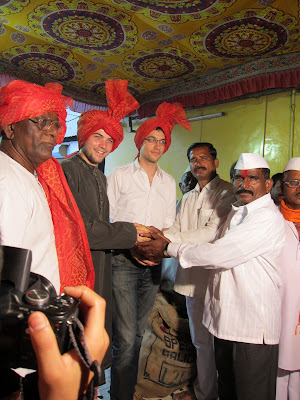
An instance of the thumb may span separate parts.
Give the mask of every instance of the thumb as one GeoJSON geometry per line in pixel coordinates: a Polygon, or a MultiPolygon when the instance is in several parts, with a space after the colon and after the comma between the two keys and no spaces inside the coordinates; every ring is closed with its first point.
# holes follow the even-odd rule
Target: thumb
{"type": "Polygon", "coordinates": [[[40,375],[45,375],[53,373],[53,369],[57,368],[61,358],[61,355],[58,347],[56,338],[51,326],[46,316],[41,312],[34,312],[29,316],[28,321],[29,332],[32,345],[36,355],[38,366],[38,370],[40,375]]]}

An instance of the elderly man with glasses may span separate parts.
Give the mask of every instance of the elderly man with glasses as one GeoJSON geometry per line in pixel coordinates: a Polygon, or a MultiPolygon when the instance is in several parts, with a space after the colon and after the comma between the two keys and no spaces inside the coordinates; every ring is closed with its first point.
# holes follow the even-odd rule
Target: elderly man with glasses
{"type": "MultiPolygon", "coordinates": [[[[44,87],[15,79],[0,89],[0,132],[1,136],[0,155],[0,241],[2,245],[28,249],[32,251],[31,271],[46,277],[53,285],[58,295],[66,287],[84,284],[93,289],[95,280],[93,265],[83,221],[59,163],[51,156],[55,145],[62,142],[66,129],[66,107],[71,106],[73,100],[62,95],[62,86],[57,83],[48,83],[44,87]]],[[[20,377],[5,368],[1,373],[3,383],[0,389],[0,398],[18,389],[20,377]]],[[[28,374],[22,383],[27,398],[33,399],[37,390],[35,374],[29,374],[27,370],[16,370],[23,377],[28,374]]]]}
{"type": "Polygon", "coordinates": [[[0,236],[2,245],[30,249],[32,253],[32,271],[46,277],[54,286],[58,294],[64,287],[85,284],[93,289],[94,283],[94,272],[88,243],[82,219],[59,164],[51,155],[55,145],[62,142],[66,129],[66,107],[72,105],[72,99],[61,95],[62,87],[59,83],[48,83],[45,87],[17,80],[15,80],[0,89],[0,121],[2,141],[0,147],[0,236]]]}

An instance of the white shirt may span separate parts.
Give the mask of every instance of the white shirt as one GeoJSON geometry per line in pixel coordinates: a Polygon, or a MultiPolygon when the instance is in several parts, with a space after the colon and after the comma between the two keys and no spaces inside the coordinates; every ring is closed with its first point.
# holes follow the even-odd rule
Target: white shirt
{"type": "Polygon", "coordinates": [[[281,302],[282,300],[281,316],[282,320],[279,347],[279,354],[278,367],[285,370],[293,371],[300,370],[300,326],[297,327],[297,335],[294,333],[300,317],[300,290],[299,286],[300,282],[300,249],[299,236],[297,230],[292,222],[286,220],[286,242],[281,255],[281,275],[283,283],[280,288],[281,302]]]}
{"type": "Polygon", "coordinates": [[[203,323],[214,336],[222,339],[250,343],[263,344],[275,344],[279,343],[280,325],[280,302],[279,287],[281,283],[280,272],[280,253],[285,241],[285,225],[284,220],[271,198],[268,194],[246,205],[234,206],[223,227],[220,239],[213,243],[205,243],[193,245],[183,245],[172,243],[168,246],[168,253],[174,257],[178,257],[182,268],[188,268],[195,266],[214,270],[210,276],[208,289],[206,295],[203,323]]]}
{"type": "MultiPolygon", "coordinates": [[[[226,220],[227,216],[231,209],[231,205],[236,199],[234,195],[233,188],[230,183],[220,179],[218,175],[200,190],[199,184],[192,190],[187,193],[183,196],[180,210],[173,225],[163,234],[173,242],[188,244],[194,244],[202,242],[211,242],[215,237],[218,230],[226,220]]],[[[174,290],[186,296],[199,297],[204,300],[209,276],[209,271],[204,269],[194,268],[190,268],[186,271],[179,266],[177,272],[174,290]]]]}
{"type": "Polygon", "coordinates": [[[108,186],[107,190],[110,206],[110,215],[112,222],[123,221],[143,224],[147,226],[153,226],[159,229],[167,228],[173,224],[175,218],[176,198],[176,183],[172,176],[162,170],[157,165],[157,170],[151,184],[151,186],[146,172],[139,164],[137,159],[132,163],[116,167],[108,177],[108,186]]]}
{"type": "Polygon", "coordinates": [[[31,271],[47,278],[54,286],[58,294],[60,290],[60,282],[58,262],[55,243],[54,231],[51,214],[44,191],[37,178],[18,163],[1,151],[0,152],[0,240],[2,245],[28,249],[32,251],[32,260],[31,271]]]}

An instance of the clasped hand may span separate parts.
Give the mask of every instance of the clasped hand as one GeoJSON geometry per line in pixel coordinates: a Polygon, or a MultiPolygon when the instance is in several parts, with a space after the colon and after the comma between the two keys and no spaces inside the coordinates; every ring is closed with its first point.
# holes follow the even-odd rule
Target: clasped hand
{"type": "Polygon", "coordinates": [[[140,234],[147,239],[142,241],[138,241],[131,251],[132,256],[141,264],[151,266],[160,264],[162,259],[164,256],[164,250],[167,244],[171,241],[165,237],[162,231],[152,226],[146,228],[149,230],[140,234]]]}

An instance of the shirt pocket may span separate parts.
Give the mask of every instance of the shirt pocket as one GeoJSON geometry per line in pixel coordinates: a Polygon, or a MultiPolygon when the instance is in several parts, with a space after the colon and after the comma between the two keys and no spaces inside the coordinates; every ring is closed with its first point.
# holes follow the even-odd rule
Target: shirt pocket
{"type": "Polygon", "coordinates": [[[214,211],[214,209],[200,209],[199,212],[199,227],[207,225],[207,224],[211,218],[212,215],[214,211]]]}

